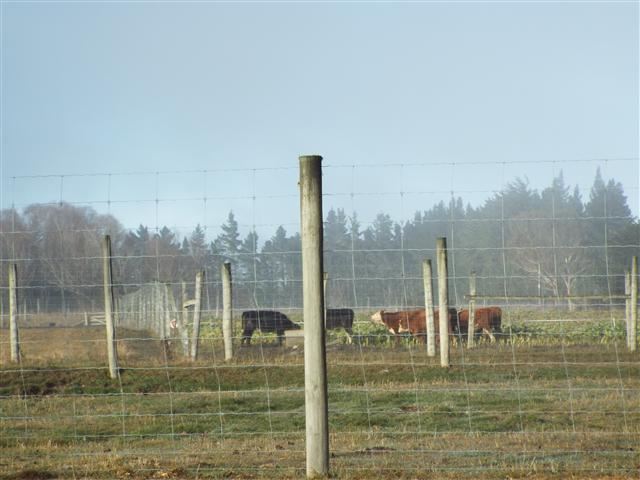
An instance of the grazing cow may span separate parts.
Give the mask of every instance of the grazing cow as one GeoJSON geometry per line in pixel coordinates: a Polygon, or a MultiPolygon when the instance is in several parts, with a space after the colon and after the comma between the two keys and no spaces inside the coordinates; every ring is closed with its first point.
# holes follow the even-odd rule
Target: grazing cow
{"type": "MultiPolygon", "coordinates": [[[[474,333],[483,333],[489,336],[494,342],[495,338],[492,332],[501,333],[501,323],[502,311],[500,307],[488,307],[484,308],[477,308],[474,312],[474,333]]],[[[459,323],[457,333],[464,335],[468,335],[469,321],[469,312],[467,309],[463,309],[458,313],[459,323]]]]}
{"type": "Polygon", "coordinates": [[[256,329],[262,332],[275,332],[278,337],[278,344],[282,345],[285,330],[289,330],[300,329],[301,327],[293,322],[285,315],[278,311],[264,310],[253,310],[242,312],[242,322],[243,330],[242,343],[249,345],[253,334],[256,329]]]}
{"type": "Polygon", "coordinates": [[[327,309],[325,317],[325,329],[328,330],[343,328],[347,335],[347,340],[350,345],[352,342],[354,314],[352,309],[341,308],[343,309],[327,309]]]}
{"type": "MultiPolygon", "coordinates": [[[[409,333],[416,338],[422,343],[426,343],[426,313],[424,309],[417,310],[394,312],[386,312],[382,310],[372,315],[371,319],[374,323],[386,326],[389,331],[395,335],[402,333],[409,333]]],[[[454,308],[449,308],[449,333],[453,333],[453,325],[457,324],[457,310],[454,308]]],[[[437,308],[434,312],[434,326],[436,335],[439,331],[439,311],[437,308]]]]}
{"type": "Polygon", "coordinates": [[[352,342],[352,338],[353,330],[352,330],[354,318],[354,313],[352,309],[341,308],[343,309],[327,309],[325,317],[325,329],[328,330],[343,328],[347,334],[348,342],[350,345],[352,342]]]}

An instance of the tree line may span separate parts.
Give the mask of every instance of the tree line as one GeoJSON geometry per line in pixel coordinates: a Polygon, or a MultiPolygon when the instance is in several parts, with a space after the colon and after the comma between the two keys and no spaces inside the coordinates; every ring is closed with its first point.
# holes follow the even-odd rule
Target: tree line
{"type": "MultiPolygon", "coordinates": [[[[328,307],[402,307],[423,305],[422,259],[435,257],[435,238],[447,237],[449,252],[450,294],[453,302],[461,305],[468,290],[468,275],[474,270],[478,276],[478,293],[497,295],[540,295],[553,298],[571,295],[622,293],[624,286],[624,270],[628,268],[630,257],[639,253],[640,230],[637,218],[632,217],[622,185],[613,179],[605,182],[599,169],[586,199],[577,188],[566,185],[562,172],[541,192],[531,187],[526,179],[518,177],[475,209],[458,197],[416,212],[411,220],[400,222],[381,212],[365,229],[355,213],[332,207],[326,214],[324,230],[325,268],[329,275],[327,297],[328,307]]],[[[301,307],[301,242],[299,232],[288,233],[281,225],[271,237],[262,242],[253,230],[242,237],[234,213],[230,212],[217,237],[209,240],[200,224],[184,239],[166,226],[156,231],[142,224],[136,230],[126,230],[114,216],[64,203],[31,205],[20,211],[10,209],[0,210],[0,250],[2,261],[3,302],[6,306],[7,265],[18,263],[20,285],[31,312],[36,308],[48,311],[87,309],[100,311],[102,290],[101,237],[111,235],[114,255],[113,264],[117,295],[126,294],[151,281],[170,282],[177,294],[182,281],[193,282],[197,270],[206,270],[205,303],[213,311],[220,300],[220,267],[225,260],[233,263],[235,304],[242,308],[292,308],[301,307]]]]}

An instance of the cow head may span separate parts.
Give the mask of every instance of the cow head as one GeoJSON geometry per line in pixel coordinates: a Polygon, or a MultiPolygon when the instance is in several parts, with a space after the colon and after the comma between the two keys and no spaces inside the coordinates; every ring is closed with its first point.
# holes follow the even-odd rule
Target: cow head
{"type": "Polygon", "coordinates": [[[383,320],[383,315],[384,311],[380,310],[372,315],[370,318],[373,323],[381,325],[385,325],[384,321],[383,320]]]}

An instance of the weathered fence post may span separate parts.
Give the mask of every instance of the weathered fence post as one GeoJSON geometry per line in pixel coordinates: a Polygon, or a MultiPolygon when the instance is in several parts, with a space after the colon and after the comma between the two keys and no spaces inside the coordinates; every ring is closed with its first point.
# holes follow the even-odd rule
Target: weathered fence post
{"type": "Polygon", "coordinates": [[[324,272],[323,275],[323,299],[324,305],[323,318],[324,324],[326,327],[326,312],[328,303],[327,302],[327,288],[329,276],[329,272],[324,272]]]}
{"type": "Polygon", "coordinates": [[[469,296],[470,294],[468,313],[468,348],[473,348],[474,344],[475,336],[475,297],[477,293],[476,290],[476,272],[471,272],[469,280],[469,296]]]}
{"type": "Polygon", "coordinates": [[[445,237],[441,237],[437,239],[436,247],[438,278],[439,308],[439,331],[441,367],[449,367],[449,324],[448,301],[448,285],[447,262],[447,250],[445,237]]]}
{"type": "Polygon", "coordinates": [[[430,258],[423,261],[423,278],[425,301],[425,309],[427,344],[427,355],[433,358],[436,354],[435,337],[434,304],[432,284],[432,266],[430,258]]]}
{"type": "Polygon", "coordinates": [[[638,260],[637,256],[632,256],[631,283],[630,315],[631,319],[629,333],[629,341],[628,345],[631,352],[635,352],[637,348],[637,315],[638,293],[638,260]]]}
{"type": "Polygon", "coordinates": [[[327,303],[327,296],[326,298],[327,292],[327,288],[329,277],[329,273],[324,271],[323,276],[323,295],[325,307],[326,309],[327,303]]]}
{"type": "Polygon", "coordinates": [[[119,373],[118,368],[117,350],[113,317],[113,287],[112,274],[111,251],[111,241],[109,235],[105,235],[102,245],[103,267],[104,306],[107,343],[107,348],[110,378],[114,379],[117,378],[119,373]]]}
{"type": "Polygon", "coordinates": [[[324,331],[323,266],[322,180],[321,156],[299,156],[300,173],[301,227],[304,323],[305,404],[306,434],[306,473],[308,478],[327,477],[329,470],[328,402],[327,391],[326,358],[324,331]]]}
{"type": "Polygon", "coordinates": [[[84,315],[84,326],[87,327],[90,325],[88,313],[85,310],[84,315]]]}
{"type": "Polygon", "coordinates": [[[195,290],[195,298],[193,318],[193,326],[191,346],[191,360],[197,360],[199,343],[200,327],[200,320],[202,296],[202,291],[204,271],[199,271],[196,273],[195,290]]]}
{"type": "Polygon", "coordinates": [[[186,305],[185,305],[188,300],[186,286],[184,279],[181,283],[181,293],[180,316],[181,321],[180,328],[180,337],[184,356],[187,357],[190,355],[189,343],[188,326],[188,311],[186,305]]]}
{"type": "MultiPolygon", "coordinates": [[[[171,326],[173,321],[169,298],[170,292],[168,285],[162,283],[162,288],[161,292],[162,296],[162,301],[164,312],[164,321],[162,326],[162,330],[164,333],[164,339],[169,341],[169,346],[173,340],[172,335],[172,328],[171,326]]],[[[175,322],[174,325],[178,325],[175,322]]]]}
{"type": "Polygon", "coordinates": [[[631,277],[631,272],[627,270],[625,272],[625,291],[624,289],[625,297],[625,324],[627,345],[630,350],[631,336],[631,277]]]}
{"type": "Polygon", "coordinates": [[[225,361],[231,360],[233,357],[233,336],[232,313],[232,282],[231,263],[227,261],[222,266],[221,274],[222,278],[223,313],[222,324],[225,357],[225,361]]]}
{"type": "Polygon", "coordinates": [[[9,306],[10,320],[9,324],[10,332],[10,343],[11,361],[17,363],[21,362],[21,357],[19,339],[19,335],[17,319],[18,312],[17,281],[17,264],[11,264],[9,268],[9,306]]]}
{"type": "Polygon", "coordinates": [[[537,284],[538,300],[538,304],[541,305],[542,303],[541,275],[541,264],[539,263],[537,264],[538,274],[537,284]]]}

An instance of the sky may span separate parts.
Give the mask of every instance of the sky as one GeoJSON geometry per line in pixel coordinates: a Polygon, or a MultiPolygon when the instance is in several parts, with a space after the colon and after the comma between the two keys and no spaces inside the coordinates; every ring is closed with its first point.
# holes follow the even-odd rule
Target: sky
{"type": "Polygon", "coordinates": [[[127,228],[168,226],[187,233],[199,222],[213,236],[232,209],[245,230],[256,225],[264,240],[281,224],[289,231],[298,230],[298,155],[323,155],[325,208],[338,207],[357,212],[365,227],[381,211],[400,221],[453,195],[477,206],[517,177],[527,178],[533,187],[542,190],[561,169],[568,184],[578,185],[586,199],[598,166],[605,177],[622,182],[634,216],[639,212],[639,44],[639,2],[243,2],[1,2],[0,203],[1,208],[64,200],[114,214],[127,228]]]}

